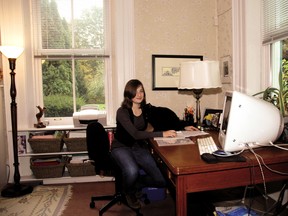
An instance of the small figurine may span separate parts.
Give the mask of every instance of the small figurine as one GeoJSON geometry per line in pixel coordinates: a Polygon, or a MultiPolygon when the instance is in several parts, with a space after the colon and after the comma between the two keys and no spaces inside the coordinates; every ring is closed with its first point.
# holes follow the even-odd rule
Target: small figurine
{"type": "Polygon", "coordinates": [[[37,124],[35,124],[33,125],[37,128],[44,128],[46,127],[41,120],[41,118],[43,115],[46,109],[45,107],[41,108],[40,106],[35,106],[37,107],[39,111],[36,115],[37,120],[37,124]]]}

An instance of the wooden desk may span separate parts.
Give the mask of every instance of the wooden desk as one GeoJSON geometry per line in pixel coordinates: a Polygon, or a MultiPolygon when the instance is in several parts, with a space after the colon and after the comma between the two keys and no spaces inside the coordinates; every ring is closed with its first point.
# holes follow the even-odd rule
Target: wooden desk
{"type": "MultiPolygon", "coordinates": [[[[203,161],[200,156],[198,146],[197,144],[193,145],[172,146],[158,147],[157,143],[153,140],[151,140],[152,148],[152,152],[160,166],[163,172],[175,188],[176,202],[176,216],[187,216],[187,193],[197,192],[251,185],[264,182],[263,180],[259,166],[257,161],[253,154],[247,150],[241,154],[247,158],[247,162],[225,162],[213,164],[209,164],[203,161]]],[[[266,164],[272,169],[282,172],[288,173],[288,151],[280,150],[274,147],[264,147],[262,148],[253,149],[256,153],[262,156],[266,164]]],[[[262,166],[265,179],[266,182],[278,181],[281,180],[288,179],[288,175],[282,175],[269,171],[266,167],[262,166]]],[[[215,142],[219,144],[218,139],[218,133],[210,132],[215,142]]],[[[196,138],[192,139],[197,143],[196,138]]]]}

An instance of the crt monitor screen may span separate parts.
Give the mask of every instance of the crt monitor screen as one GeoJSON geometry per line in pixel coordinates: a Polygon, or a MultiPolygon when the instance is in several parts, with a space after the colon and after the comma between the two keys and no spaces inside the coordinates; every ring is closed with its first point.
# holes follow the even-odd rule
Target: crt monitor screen
{"type": "Polygon", "coordinates": [[[232,95],[228,94],[230,95],[226,95],[225,101],[225,105],[224,109],[225,107],[223,114],[222,114],[223,116],[222,117],[223,119],[221,123],[221,127],[222,131],[226,134],[228,123],[229,116],[230,110],[232,99],[232,95]]]}
{"type": "Polygon", "coordinates": [[[219,141],[224,151],[233,152],[241,150],[249,147],[254,148],[269,145],[269,142],[273,142],[279,138],[283,130],[283,119],[278,108],[272,104],[261,99],[251,96],[235,91],[231,92],[227,92],[225,96],[223,111],[223,115],[220,123],[219,141]]]}

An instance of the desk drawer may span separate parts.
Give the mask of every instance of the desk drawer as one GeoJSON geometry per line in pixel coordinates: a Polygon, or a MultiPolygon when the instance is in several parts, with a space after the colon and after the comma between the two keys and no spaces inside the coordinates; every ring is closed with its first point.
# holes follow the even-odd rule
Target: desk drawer
{"type": "Polygon", "coordinates": [[[156,153],[155,155],[152,151],[152,154],[159,168],[166,179],[167,180],[168,180],[170,184],[171,182],[174,187],[176,186],[176,176],[174,175],[173,174],[168,168],[162,160],[156,153]]]}

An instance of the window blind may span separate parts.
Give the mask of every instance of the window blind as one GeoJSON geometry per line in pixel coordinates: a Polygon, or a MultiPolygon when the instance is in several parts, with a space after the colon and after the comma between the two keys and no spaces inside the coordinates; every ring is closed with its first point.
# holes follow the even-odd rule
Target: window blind
{"type": "Polygon", "coordinates": [[[262,31],[263,40],[263,44],[270,44],[288,37],[288,0],[262,0],[263,32],[262,31]]]}
{"type": "Polygon", "coordinates": [[[107,1],[101,0],[56,0],[52,1],[44,0],[33,0],[33,25],[34,54],[35,58],[48,56],[55,57],[66,57],[68,56],[86,58],[97,57],[104,58],[109,57],[109,46],[107,39],[109,32],[107,32],[108,26],[108,20],[106,16],[108,8],[108,4],[107,1]]]}

